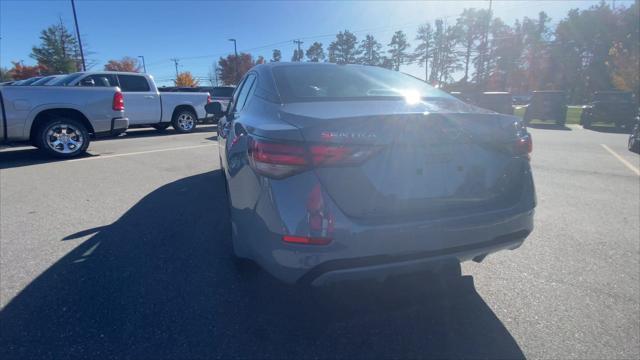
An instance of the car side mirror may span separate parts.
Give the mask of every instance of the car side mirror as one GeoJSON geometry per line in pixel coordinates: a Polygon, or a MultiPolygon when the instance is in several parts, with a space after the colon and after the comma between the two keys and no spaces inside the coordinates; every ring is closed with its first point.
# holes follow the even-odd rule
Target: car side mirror
{"type": "Polygon", "coordinates": [[[223,110],[222,109],[222,104],[219,102],[215,101],[205,105],[205,109],[206,113],[211,114],[212,114],[217,117],[221,117],[221,116],[225,115],[223,110]]]}

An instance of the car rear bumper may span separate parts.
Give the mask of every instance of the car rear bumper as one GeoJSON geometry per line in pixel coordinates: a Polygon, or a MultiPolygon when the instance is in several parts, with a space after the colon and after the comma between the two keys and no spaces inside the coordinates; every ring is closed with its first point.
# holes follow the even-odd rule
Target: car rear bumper
{"type": "MultiPolygon", "coordinates": [[[[319,285],[349,279],[380,278],[399,273],[417,271],[441,260],[456,260],[461,262],[475,258],[481,258],[496,251],[518,248],[532,231],[536,198],[532,175],[528,170],[523,178],[521,191],[514,193],[514,201],[503,207],[445,215],[445,211],[423,215],[420,219],[369,219],[358,219],[347,216],[322,189],[322,214],[310,215],[308,207],[319,204],[313,201],[318,183],[313,174],[301,174],[291,178],[254,184],[229,182],[230,194],[236,194],[232,207],[236,254],[252,259],[277,278],[287,283],[304,283],[319,285]],[[326,245],[304,245],[283,242],[283,235],[330,237],[332,241],[326,245]],[[232,190],[240,186],[258,191],[241,193],[232,190]],[[249,200],[255,197],[257,202],[249,200]]],[[[242,178],[242,172],[235,175],[242,178]]]]}
{"type": "Polygon", "coordinates": [[[476,258],[482,259],[487,255],[502,250],[518,248],[533,229],[534,209],[512,209],[444,220],[385,226],[373,226],[362,229],[353,228],[349,231],[338,231],[330,245],[322,246],[289,244],[282,241],[282,235],[265,229],[260,236],[255,231],[252,236],[253,241],[245,239],[249,245],[246,255],[254,260],[275,277],[286,283],[310,284],[316,286],[347,280],[370,278],[383,279],[391,275],[421,271],[445,260],[467,261],[476,258]]]}
{"type": "Polygon", "coordinates": [[[518,232],[497,237],[490,241],[452,248],[414,254],[407,256],[391,256],[351,259],[344,261],[330,261],[312,269],[296,282],[303,284],[309,284],[313,286],[322,286],[343,281],[369,279],[376,279],[382,281],[390,276],[431,270],[440,265],[443,261],[455,259],[460,262],[478,258],[482,259],[488,254],[503,250],[513,250],[520,247],[529,233],[526,229],[518,232]]]}
{"type": "Polygon", "coordinates": [[[111,133],[120,133],[126,131],[129,126],[129,119],[127,118],[113,118],[111,124],[111,133]]]}

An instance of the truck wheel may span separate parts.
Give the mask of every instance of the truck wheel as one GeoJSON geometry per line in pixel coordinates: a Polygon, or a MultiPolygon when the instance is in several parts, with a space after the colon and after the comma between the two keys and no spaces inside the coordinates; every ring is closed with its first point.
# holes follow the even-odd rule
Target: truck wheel
{"type": "Polygon", "coordinates": [[[69,158],[77,156],[86,152],[90,142],[89,133],[85,126],[80,122],[73,119],[60,118],[56,118],[40,126],[36,134],[36,139],[37,147],[46,152],[50,155],[61,158],[69,158]]]}
{"type": "Polygon", "coordinates": [[[177,132],[182,133],[190,133],[194,131],[196,127],[197,116],[194,112],[188,109],[183,109],[176,111],[172,119],[172,125],[177,132]]]}
{"type": "Polygon", "coordinates": [[[166,130],[171,124],[169,123],[161,123],[157,124],[153,124],[152,127],[157,130],[161,132],[166,130]]]}

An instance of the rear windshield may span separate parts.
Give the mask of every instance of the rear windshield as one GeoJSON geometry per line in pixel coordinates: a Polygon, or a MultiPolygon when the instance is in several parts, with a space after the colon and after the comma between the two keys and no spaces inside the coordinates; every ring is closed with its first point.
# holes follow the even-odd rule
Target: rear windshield
{"type": "Polygon", "coordinates": [[[211,96],[216,97],[232,97],[233,93],[235,89],[234,87],[214,87],[214,88],[210,90],[210,92],[211,96]]]}
{"type": "Polygon", "coordinates": [[[377,67],[363,66],[337,66],[313,65],[304,65],[280,66],[272,68],[278,89],[285,102],[378,99],[398,99],[443,98],[455,100],[452,96],[429,85],[421,80],[405,74],[377,67]]]}
{"type": "Polygon", "coordinates": [[[73,73],[56,80],[53,82],[48,84],[48,85],[57,86],[65,86],[69,84],[79,77],[83,75],[85,73],[73,73]]]}

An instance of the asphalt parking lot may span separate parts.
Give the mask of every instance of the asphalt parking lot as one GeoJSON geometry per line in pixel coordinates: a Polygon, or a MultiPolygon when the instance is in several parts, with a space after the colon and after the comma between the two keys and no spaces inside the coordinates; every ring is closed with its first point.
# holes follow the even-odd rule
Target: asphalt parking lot
{"type": "Polygon", "coordinates": [[[215,127],[201,127],[196,133],[180,136],[170,131],[161,136],[152,130],[135,130],[122,137],[93,142],[86,158],[54,162],[29,147],[0,150],[0,359],[31,358],[262,358],[390,358],[446,357],[583,359],[640,358],[640,157],[626,150],[627,135],[572,127],[563,129],[540,127],[531,129],[534,141],[533,166],[539,201],[536,216],[536,229],[520,249],[493,255],[480,264],[465,262],[461,281],[444,283],[417,275],[380,284],[367,283],[312,292],[279,284],[266,274],[240,275],[230,262],[226,204],[218,163],[215,127]]]}

